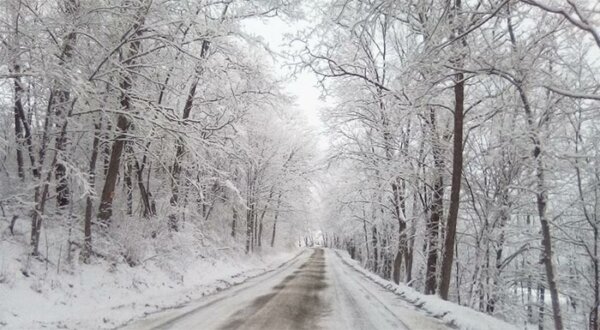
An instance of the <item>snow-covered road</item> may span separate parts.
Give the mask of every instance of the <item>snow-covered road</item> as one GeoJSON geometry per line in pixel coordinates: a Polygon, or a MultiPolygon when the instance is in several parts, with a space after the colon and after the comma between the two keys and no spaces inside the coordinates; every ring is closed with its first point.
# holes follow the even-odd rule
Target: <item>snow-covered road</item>
{"type": "Polygon", "coordinates": [[[449,328],[399,299],[396,295],[384,289],[349,266],[333,250],[315,249],[306,252],[275,270],[217,294],[199,300],[179,309],[163,312],[129,325],[124,329],[323,329],[425,329],[432,330],[449,328]]]}

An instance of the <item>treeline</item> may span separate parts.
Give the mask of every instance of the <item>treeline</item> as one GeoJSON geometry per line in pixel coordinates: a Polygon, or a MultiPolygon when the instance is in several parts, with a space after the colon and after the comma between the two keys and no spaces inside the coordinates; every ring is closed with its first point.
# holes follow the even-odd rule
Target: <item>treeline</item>
{"type": "Polygon", "coordinates": [[[136,265],[158,246],[164,245],[173,250],[194,247],[237,248],[248,253],[261,246],[274,246],[282,236],[285,240],[297,230],[298,211],[308,203],[307,180],[312,170],[313,148],[309,133],[290,110],[291,106],[265,58],[269,55],[261,41],[245,31],[242,24],[249,20],[278,16],[285,19],[297,16],[297,8],[286,1],[246,1],[58,0],[54,1],[6,0],[0,6],[0,59],[0,123],[3,133],[0,139],[0,203],[2,214],[14,235],[29,226],[28,237],[16,238],[29,244],[29,253],[38,259],[60,264],[60,256],[89,263],[97,257],[136,265]]]}
{"type": "Polygon", "coordinates": [[[580,1],[377,1],[329,0],[317,27],[298,41],[302,46],[296,60],[322,78],[324,88],[340,102],[326,114],[334,146],[330,158],[337,171],[330,183],[328,244],[343,247],[373,271],[398,283],[402,281],[427,294],[433,294],[491,314],[503,316],[514,323],[561,329],[599,329],[598,310],[600,299],[598,196],[599,89],[600,18],[595,3],[580,1]]]}

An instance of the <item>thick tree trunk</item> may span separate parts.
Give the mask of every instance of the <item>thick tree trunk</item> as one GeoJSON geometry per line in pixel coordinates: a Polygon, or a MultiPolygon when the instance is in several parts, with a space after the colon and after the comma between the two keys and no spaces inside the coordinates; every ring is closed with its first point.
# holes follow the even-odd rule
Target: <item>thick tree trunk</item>
{"type": "MultiPolygon", "coordinates": [[[[457,221],[460,202],[460,196],[462,176],[463,158],[463,128],[465,93],[464,74],[458,71],[455,75],[454,98],[454,118],[453,141],[453,157],[451,187],[450,202],[447,221],[446,224],[445,237],[441,270],[441,278],[439,288],[440,297],[445,300],[448,300],[452,269],[454,262],[454,257],[457,221]]],[[[461,16],[462,6],[461,0],[454,0],[454,4],[452,9],[451,20],[457,27],[453,28],[452,35],[462,35],[461,23],[462,15],[461,16]]],[[[459,71],[463,65],[462,52],[459,52],[458,57],[453,60],[459,71]]],[[[467,47],[466,40],[463,36],[460,40],[458,49],[461,50],[467,47]]]]}
{"type": "MultiPolygon", "coordinates": [[[[130,125],[129,120],[123,115],[119,115],[117,123],[118,134],[115,141],[112,146],[110,159],[104,185],[102,192],[98,217],[106,226],[110,225],[110,219],[112,215],[112,205],[114,197],[116,184],[119,173],[121,157],[127,137],[127,133],[130,125]]],[[[126,112],[130,109],[129,96],[122,95],[121,105],[126,112]]],[[[130,86],[130,82],[121,86],[123,87],[130,86]]]]}
{"type": "Polygon", "coordinates": [[[461,73],[456,73],[456,84],[454,88],[455,98],[454,120],[453,165],[451,189],[450,202],[446,227],[446,233],[444,247],[444,256],[442,261],[441,276],[441,280],[439,288],[440,297],[446,301],[448,298],[454,256],[457,221],[460,201],[460,194],[462,177],[463,157],[462,144],[463,146],[463,123],[464,101],[464,75],[461,73]]]}

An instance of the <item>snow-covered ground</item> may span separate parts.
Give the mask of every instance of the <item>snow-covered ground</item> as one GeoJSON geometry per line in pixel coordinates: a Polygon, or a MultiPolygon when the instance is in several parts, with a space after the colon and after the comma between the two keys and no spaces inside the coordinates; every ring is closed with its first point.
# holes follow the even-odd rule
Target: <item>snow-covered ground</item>
{"type": "Polygon", "coordinates": [[[248,256],[234,249],[216,249],[202,256],[171,256],[167,265],[164,257],[148,258],[137,266],[131,267],[124,263],[112,263],[98,258],[90,265],[82,265],[76,262],[69,266],[29,259],[25,245],[17,239],[0,240],[0,328],[19,329],[61,328],[66,329],[111,329],[125,326],[132,329],[162,328],[185,329],[192,327],[206,329],[218,328],[232,322],[238,322],[248,329],[283,328],[291,329],[306,327],[332,329],[418,329],[511,330],[517,328],[493,317],[441,300],[434,296],[425,296],[403,285],[396,285],[365,270],[344,251],[307,249],[283,251],[268,250],[248,256]]]}
{"type": "Polygon", "coordinates": [[[388,329],[419,330],[423,329],[432,330],[448,330],[451,328],[440,320],[436,319],[424,311],[400,299],[392,292],[381,286],[352,267],[342,256],[348,253],[335,250],[326,250],[326,256],[331,287],[328,298],[332,305],[331,312],[325,319],[324,326],[329,329],[388,329]]]}
{"type": "Polygon", "coordinates": [[[354,270],[390,292],[392,292],[399,298],[406,303],[416,307],[425,313],[455,328],[466,330],[517,330],[518,327],[483,313],[481,313],[469,308],[461,306],[451,302],[445,301],[434,295],[425,295],[401,283],[398,285],[392,282],[385,280],[363,268],[357,261],[351,259],[347,252],[343,251],[335,251],[335,254],[340,257],[343,262],[354,270]]]}
{"type": "Polygon", "coordinates": [[[29,260],[23,244],[9,240],[0,240],[0,328],[19,329],[59,328],[68,329],[105,329],[116,328],[133,320],[164,310],[182,306],[191,301],[243,282],[278,267],[296,256],[300,251],[268,251],[247,256],[243,252],[224,249],[212,252],[210,257],[203,258],[184,256],[170,259],[178,260],[178,266],[160,264],[165,260],[153,257],[134,267],[97,260],[93,264],[80,266],[76,268],[29,260]],[[29,261],[29,272],[25,275],[22,270],[29,261]]]}

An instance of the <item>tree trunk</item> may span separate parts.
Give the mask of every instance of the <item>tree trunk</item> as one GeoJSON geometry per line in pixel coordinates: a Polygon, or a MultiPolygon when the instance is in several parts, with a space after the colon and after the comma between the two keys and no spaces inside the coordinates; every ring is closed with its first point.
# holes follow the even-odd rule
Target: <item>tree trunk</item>
{"type": "MultiPolygon", "coordinates": [[[[111,132],[112,128],[111,121],[107,121],[105,126],[104,133],[102,139],[106,143],[102,143],[101,150],[102,148],[102,170],[103,176],[105,179],[108,175],[109,163],[110,165],[111,149],[112,147],[110,143],[108,143],[112,138],[111,132]]],[[[107,93],[112,92],[107,86],[107,93]]]]}
{"type": "MultiPolygon", "coordinates": [[[[144,185],[143,180],[143,173],[146,163],[147,156],[144,154],[141,167],[136,157],[132,155],[134,158],[134,163],[136,171],[136,176],[138,187],[140,191],[140,195],[144,209],[143,210],[143,217],[147,218],[147,217],[155,215],[156,211],[152,201],[151,200],[151,195],[148,188],[144,185]]],[[[149,149],[147,145],[146,150],[149,149]]]]}
{"type": "Polygon", "coordinates": [[[545,303],[545,288],[542,283],[538,284],[538,330],[543,330],[544,328],[545,303]]]}
{"type": "Polygon", "coordinates": [[[533,292],[532,283],[532,275],[530,274],[527,279],[527,312],[528,320],[529,322],[533,322],[533,315],[532,296],[532,290],[533,292]]]}
{"type": "Polygon", "coordinates": [[[540,140],[533,123],[533,116],[526,94],[519,84],[518,89],[526,113],[529,126],[532,134],[531,138],[534,149],[533,154],[535,162],[537,186],[536,189],[536,199],[542,235],[542,244],[543,252],[542,259],[546,272],[546,277],[548,288],[550,292],[555,329],[558,330],[563,330],[563,325],[558,292],[558,286],[556,280],[552,258],[553,254],[552,249],[552,240],[549,222],[547,218],[547,204],[548,202],[547,189],[545,185],[545,172],[544,163],[542,157],[542,148],[540,140]]]}
{"type": "MultiPolygon", "coordinates": [[[[118,134],[115,141],[112,145],[110,159],[104,185],[102,192],[98,217],[106,226],[110,225],[110,219],[112,215],[112,203],[114,198],[116,182],[119,174],[121,155],[126,142],[128,129],[130,125],[129,120],[123,115],[119,115],[117,123],[118,134]]],[[[130,110],[129,97],[130,96],[122,95],[121,104],[125,111],[130,110]]],[[[121,87],[126,87],[130,88],[130,82],[128,83],[123,83],[121,87]]]]}
{"type": "Polygon", "coordinates": [[[259,224],[258,211],[256,207],[258,205],[254,204],[252,208],[253,220],[252,219],[253,225],[253,232],[252,243],[253,249],[258,246],[258,234],[259,224]]]}
{"type": "Polygon", "coordinates": [[[464,100],[464,75],[461,73],[456,73],[456,84],[454,88],[455,94],[454,131],[453,156],[453,165],[450,204],[449,209],[446,227],[446,233],[444,247],[444,256],[442,261],[441,276],[441,281],[439,289],[440,297],[445,300],[448,300],[449,291],[453,262],[458,212],[459,210],[463,160],[462,150],[463,138],[463,122],[464,100]]]}
{"type": "MultiPolygon", "coordinates": [[[[39,242],[42,225],[43,218],[43,214],[45,209],[45,205],[47,198],[49,187],[49,183],[51,179],[52,170],[49,170],[46,180],[43,185],[40,193],[40,187],[36,187],[34,197],[35,203],[35,207],[33,211],[31,229],[30,243],[32,250],[32,256],[39,256],[39,242]]],[[[53,161],[52,166],[54,167],[55,163],[53,161]]]]}
{"type": "Polygon", "coordinates": [[[253,193],[254,195],[253,181],[251,177],[253,170],[250,165],[247,174],[247,178],[246,215],[246,253],[250,253],[254,245],[254,202],[253,193]]]}
{"type": "Polygon", "coordinates": [[[131,142],[125,144],[125,156],[124,175],[124,179],[126,194],[127,214],[132,217],[133,214],[133,161],[132,163],[133,151],[131,146],[131,142]]]}
{"type": "Polygon", "coordinates": [[[263,223],[263,221],[270,202],[271,202],[272,199],[274,194],[274,187],[273,185],[270,189],[269,195],[266,203],[261,213],[261,214],[258,226],[258,246],[261,247],[262,245],[263,223]]]}
{"type": "MultiPolygon", "coordinates": [[[[124,114],[119,114],[117,122],[117,136],[112,146],[109,162],[104,185],[102,192],[99,210],[98,217],[106,226],[110,226],[110,219],[112,215],[112,206],[115,193],[115,188],[120,168],[121,156],[126,142],[130,124],[128,119],[124,114]]],[[[120,99],[120,105],[123,112],[130,112],[132,109],[132,99],[130,94],[132,86],[132,72],[126,71],[121,73],[121,82],[119,83],[121,92],[120,99]]],[[[140,33],[140,28],[144,23],[145,17],[150,4],[145,3],[138,9],[140,10],[137,14],[132,29],[137,33],[133,33],[136,38],[140,33]]],[[[123,64],[129,65],[134,64],[129,61],[139,53],[140,44],[140,40],[136,40],[131,43],[129,49],[125,52],[127,56],[123,64]]]]}
{"type": "MultiPolygon", "coordinates": [[[[593,284],[594,300],[593,305],[589,313],[588,324],[590,330],[596,330],[600,329],[600,325],[598,321],[598,310],[600,303],[600,280],[599,249],[599,231],[596,213],[589,211],[586,205],[586,200],[583,188],[582,177],[577,156],[575,159],[575,169],[579,198],[585,218],[588,223],[592,228],[594,241],[592,249],[586,246],[586,250],[592,262],[593,276],[593,284]]],[[[580,107],[577,116],[579,120],[575,128],[575,155],[579,155],[579,141],[583,142],[581,134],[581,109],[580,107]]],[[[596,167],[595,171],[596,178],[600,177],[596,167]]],[[[594,193],[597,194],[596,188],[598,187],[594,186],[594,193]]]]}
{"type": "Polygon", "coordinates": [[[412,281],[413,258],[414,252],[414,245],[416,233],[416,227],[414,223],[410,226],[410,236],[408,240],[408,246],[406,251],[405,262],[405,283],[410,286],[412,281]]]}
{"type": "MultiPolygon", "coordinates": [[[[174,162],[172,168],[171,174],[172,178],[172,196],[170,202],[172,206],[176,206],[179,198],[179,188],[180,182],[179,178],[181,170],[181,165],[180,163],[185,151],[183,139],[180,136],[176,141],[176,150],[174,162]]],[[[193,100],[195,96],[195,93],[199,80],[198,76],[193,83],[188,94],[184,108],[182,119],[185,120],[189,118],[190,113],[193,106],[193,100]]]]}
{"type": "Polygon", "coordinates": [[[435,294],[436,290],[437,262],[438,255],[437,242],[439,238],[439,230],[440,220],[442,216],[443,208],[443,193],[444,195],[443,178],[440,172],[436,176],[432,194],[431,215],[427,224],[427,229],[429,246],[427,256],[426,276],[425,289],[425,294],[435,294]]]}
{"type": "MultiPolygon", "coordinates": [[[[23,146],[24,142],[24,137],[22,125],[20,117],[20,113],[23,113],[23,103],[22,105],[21,95],[23,91],[21,84],[20,78],[16,77],[14,79],[14,115],[15,127],[16,151],[16,156],[18,175],[21,180],[25,179],[24,167],[22,150],[21,146],[23,146]]],[[[12,71],[14,74],[18,75],[20,71],[20,67],[15,64],[12,71]]]]}
{"type": "Polygon", "coordinates": [[[378,235],[377,228],[374,224],[372,227],[372,236],[373,256],[373,267],[372,265],[373,272],[378,274],[379,262],[378,235]]]}
{"type": "MultiPolygon", "coordinates": [[[[64,155],[66,152],[67,136],[66,134],[62,137],[55,140],[55,148],[59,155],[59,160],[56,165],[55,171],[56,185],[56,194],[57,206],[64,209],[70,202],[70,192],[66,170],[65,161],[68,157],[64,155]]],[[[70,95],[69,91],[56,91],[56,96],[51,98],[53,100],[57,100],[53,106],[56,117],[63,120],[65,124],[68,123],[68,118],[63,118],[64,107],[69,103],[70,95]]]]}
{"type": "Polygon", "coordinates": [[[435,113],[433,109],[430,109],[430,114],[432,133],[432,145],[434,161],[434,180],[431,201],[431,214],[428,222],[426,226],[428,239],[428,245],[426,269],[425,290],[425,294],[436,294],[438,251],[439,228],[443,210],[443,201],[444,195],[443,176],[444,164],[441,146],[437,134],[435,113]]]}
{"type": "Polygon", "coordinates": [[[396,219],[398,223],[398,247],[395,255],[393,269],[393,275],[392,275],[394,283],[398,284],[400,281],[400,277],[403,257],[406,253],[408,241],[407,239],[405,213],[406,215],[405,200],[405,185],[403,181],[401,188],[396,182],[392,186],[394,201],[394,210],[396,219]]]}
{"type": "Polygon", "coordinates": [[[234,206],[236,205],[232,206],[233,219],[232,220],[231,235],[234,239],[236,235],[236,225],[238,218],[238,213],[236,207],[234,206]]]}
{"type": "MultiPolygon", "coordinates": [[[[22,136],[21,144],[23,141],[26,143],[30,162],[33,176],[34,178],[39,179],[40,175],[36,162],[33,145],[32,134],[30,125],[24,109],[21,97],[24,91],[24,89],[21,80],[18,76],[14,78],[14,105],[15,127],[16,137],[22,136]],[[17,134],[17,126],[20,131],[22,126],[23,132],[17,134]]],[[[20,66],[17,64],[13,64],[12,72],[17,76],[20,72],[20,66]]],[[[19,160],[19,156],[22,152],[20,148],[17,148],[17,161],[23,165],[22,155],[20,162],[19,160]]],[[[23,179],[24,177],[24,171],[23,173],[23,179]]]]}
{"type": "Polygon", "coordinates": [[[262,241],[263,225],[262,216],[261,219],[259,221],[258,230],[257,245],[259,248],[262,247],[262,241]]]}
{"type": "Polygon", "coordinates": [[[552,244],[549,224],[546,213],[547,203],[547,192],[544,183],[544,172],[542,160],[536,156],[538,165],[537,167],[538,189],[537,197],[538,211],[542,232],[542,242],[543,250],[542,261],[545,267],[548,287],[550,291],[555,328],[557,330],[562,330],[563,328],[562,318],[558,293],[555,271],[552,259],[553,254],[552,249],[552,244]]]}
{"type": "Polygon", "coordinates": [[[366,250],[367,259],[368,259],[370,255],[369,246],[370,244],[368,236],[368,232],[366,216],[366,211],[364,207],[364,205],[362,209],[363,219],[363,224],[364,242],[366,250]]]}
{"type": "Polygon", "coordinates": [[[246,235],[247,233],[246,242],[246,253],[250,253],[252,250],[254,242],[254,214],[253,210],[254,206],[250,205],[247,210],[246,213],[247,230],[246,235]]]}
{"type": "MultiPolygon", "coordinates": [[[[545,172],[544,163],[542,157],[542,144],[534,121],[533,114],[522,80],[518,79],[512,83],[517,90],[523,106],[526,116],[527,123],[530,131],[533,150],[533,155],[535,163],[537,185],[536,190],[536,199],[542,235],[542,244],[543,252],[542,259],[546,272],[546,278],[551,297],[555,330],[563,330],[563,325],[558,292],[558,286],[556,280],[552,258],[552,240],[549,223],[547,216],[547,205],[548,201],[547,190],[545,186],[545,172]]],[[[517,51],[517,44],[509,14],[507,17],[507,24],[513,52],[517,51]]],[[[508,9],[510,13],[510,5],[508,9]]]]}
{"type": "MultiPolygon", "coordinates": [[[[89,263],[92,249],[92,223],[93,201],[90,191],[86,199],[86,205],[84,223],[84,243],[82,253],[82,258],[84,263],[89,263]]],[[[88,176],[89,174],[89,180],[90,190],[93,190],[95,186],[95,176],[100,137],[100,133],[102,126],[101,118],[94,126],[95,131],[92,146],[92,151],[90,159],[88,176]]]]}
{"type": "MultiPolygon", "coordinates": [[[[454,261],[455,242],[458,212],[459,210],[462,175],[463,159],[463,130],[464,108],[464,93],[465,89],[464,80],[465,78],[462,72],[455,73],[454,99],[455,97],[454,114],[453,147],[453,157],[450,202],[446,225],[444,247],[444,255],[442,259],[441,274],[441,279],[439,287],[440,298],[448,300],[449,291],[453,265],[454,261]]],[[[462,17],[461,13],[462,7],[461,0],[454,0],[453,10],[454,12],[451,17],[451,22],[457,25],[453,30],[453,35],[462,35],[461,21],[462,17]]],[[[457,57],[453,61],[459,71],[463,65],[462,55],[464,54],[459,53],[457,57]]],[[[460,41],[459,49],[467,48],[466,38],[462,37],[460,41]]]]}
{"type": "MultiPolygon", "coordinates": [[[[40,190],[40,186],[36,187],[34,195],[34,199],[36,203],[32,216],[31,235],[30,242],[32,249],[32,255],[36,256],[39,255],[39,241],[45,208],[45,204],[47,200],[53,171],[56,167],[58,159],[58,151],[55,150],[50,167],[47,173],[45,180],[41,182],[41,193],[40,190]]],[[[44,160],[45,150],[47,144],[42,141],[42,147],[40,151],[39,166],[39,173],[42,174],[44,160]]],[[[59,133],[58,139],[64,138],[66,134],[67,123],[65,120],[59,133]]],[[[71,107],[67,116],[71,115],[73,108],[71,107]]],[[[43,139],[47,139],[47,135],[43,133],[43,139]]]]}
{"type": "Polygon", "coordinates": [[[593,250],[594,254],[593,266],[594,282],[593,288],[594,294],[594,305],[591,309],[589,317],[589,328],[595,330],[600,329],[600,325],[598,321],[598,310],[600,303],[600,269],[598,259],[599,258],[598,253],[598,230],[597,226],[594,230],[594,246],[593,250]]]}
{"type": "MultiPolygon", "coordinates": [[[[176,149],[174,162],[172,167],[172,171],[171,175],[172,179],[172,196],[170,200],[171,205],[175,207],[177,206],[179,197],[180,175],[181,169],[181,161],[185,152],[185,145],[182,137],[178,137],[176,140],[176,149]]],[[[183,122],[189,118],[193,105],[197,87],[200,81],[200,77],[202,73],[202,67],[203,63],[198,63],[197,66],[195,76],[187,96],[183,111],[182,118],[183,122]]],[[[201,60],[206,59],[208,55],[208,51],[210,47],[210,42],[207,40],[203,40],[201,48],[200,57],[201,60]]],[[[173,213],[170,217],[170,228],[177,231],[177,215],[173,213]]],[[[226,6],[224,14],[228,7],[226,6]]]]}
{"type": "MultiPolygon", "coordinates": [[[[56,164],[55,173],[56,181],[57,205],[60,209],[66,207],[70,202],[70,192],[66,170],[65,162],[68,157],[65,153],[68,140],[67,134],[62,134],[55,142],[55,148],[58,155],[58,160],[56,164]]],[[[63,82],[55,81],[55,86],[51,93],[49,108],[56,117],[63,120],[65,127],[68,123],[68,113],[71,106],[71,92],[65,87],[63,82]]],[[[73,30],[66,37],[63,43],[61,53],[59,56],[59,67],[64,69],[72,58],[77,36],[73,30]]],[[[66,14],[74,18],[79,8],[79,1],[73,0],[66,0],[64,3],[66,14]]]]}
{"type": "Polygon", "coordinates": [[[282,192],[280,191],[278,195],[277,203],[274,216],[273,229],[272,231],[271,244],[270,243],[271,248],[274,247],[275,240],[276,234],[277,223],[279,215],[281,203],[282,192]]]}

